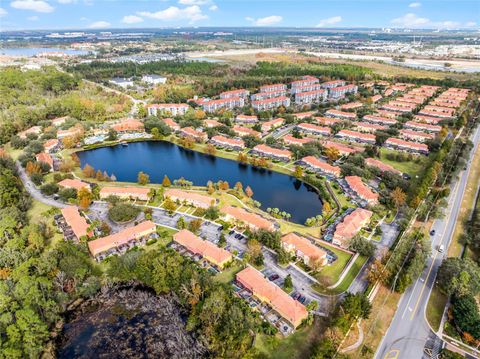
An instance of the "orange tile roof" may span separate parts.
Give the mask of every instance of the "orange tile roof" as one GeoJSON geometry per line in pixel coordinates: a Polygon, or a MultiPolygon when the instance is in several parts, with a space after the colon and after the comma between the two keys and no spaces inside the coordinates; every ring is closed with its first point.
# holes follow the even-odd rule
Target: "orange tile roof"
{"type": "Polygon", "coordinates": [[[353,102],[344,104],[339,107],[342,109],[354,109],[358,108],[363,107],[363,103],[362,103],[358,101],[357,102],[353,102]]]}
{"type": "Polygon", "coordinates": [[[296,327],[309,315],[305,307],[300,303],[291,297],[279,287],[265,279],[261,273],[252,267],[248,267],[236,274],[236,279],[248,289],[257,297],[263,301],[265,301],[286,320],[296,327]]]}
{"type": "Polygon", "coordinates": [[[269,98],[259,100],[255,100],[251,102],[252,106],[255,105],[272,103],[281,102],[288,100],[290,99],[285,96],[281,96],[277,97],[269,98]]]}
{"type": "Polygon", "coordinates": [[[341,111],[333,109],[331,109],[326,112],[326,115],[330,115],[343,117],[352,118],[356,118],[356,114],[354,113],[341,111]]]}
{"type": "Polygon", "coordinates": [[[388,171],[394,173],[401,174],[401,172],[393,167],[389,165],[384,163],[379,160],[372,158],[367,158],[365,161],[366,165],[369,166],[378,168],[379,170],[383,172],[388,171]]]}
{"type": "Polygon", "coordinates": [[[293,145],[303,145],[312,141],[314,140],[311,138],[296,138],[289,134],[288,134],[283,137],[283,139],[286,144],[293,145]]]}
{"type": "Polygon", "coordinates": [[[363,152],[364,148],[361,147],[349,146],[339,143],[331,141],[323,141],[322,144],[325,148],[333,148],[338,150],[341,155],[347,155],[353,153],[359,152],[363,152]]]}
{"type": "Polygon", "coordinates": [[[445,119],[423,115],[415,115],[414,117],[414,121],[419,122],[424,122],[430,124],[437,124],[445,119]]]}
{"type": "Polygon", "coordinates": [[[89,226],[85,218],[81,216],[76,206],[69,206],[62,209],[61,212],[66,222],[71,228],[77,238],[79,239],[83,236],[92,236],[92,231],[88,231],[89,226]]]}
{"type": "Polygon", "coordinates": [[[53,169],[53,159],[49,154],[44,152],[41,152],[36,155],[36,160],[39,162],[43,162],[47,164],[53,169]]]}
{"type": "Polygon", "coordinates": [[[143,198],[148,198],[148,197],[150,190],[149,188],[131,187],[119,187],[109,186],[101,188],[100,193],[101,198],[106,197],[110,195],[117,195],[119,196],[126,195],[134,197],[143,198]]]}
{"type": "Polygon", "coordinates": [[[428,131],[435,132],[440,132],[442,128],[441,126],[435,125],[431,125],[429,124],[412,121],[407,121],[404,125],[404,127],[408,128],[421,129],[428,131]]]}
{"type": "Polygon", "coordinates": [[[257,137],[261,137],[261,133],[250,128],[236,125],[233,127],[233,131],[237,133],[237,134],[241,136],[250,135],[257,137]]]}
{"type": "Polygon", "coordinates": [[[236,116],[236,120],[258,120],[258,117],[254,115],[247,115],[241,114],[236,116]]]}
{"type": "Polygon", "coordinates": [[[125,120],[124,120],[119,123],[112,125],[112,128],[116,131],[120,132],[127,131],[143,131],[144,129],[144,125],[141,121],[130,118],[125,120]]]}
{"type": "Polygon", "coordinates": [[[370,132],[374,132],[378,130],[382,130],[387,128],[386,126],[377,124],[373,124],[366,122],[354,122],[353,124],[355,125],[357,129],[362,130],[364,130],[370,132]]]}
{"type": "Polygon", "coordinates": [[[226,144],[235,147],[239,147],[243,148],[245,145],[244,146],[244,141],[240,139],[234,139],[226,137],[222,135],[216,135],[211,138],[212,141],[221,144],[226,144]]]}
{"type": "Polygon", "coordinates": [[[371,142],[375,142],[377,140],[376,139],[375,135],[362,133],[360,132],[348,130],[342,130],[337,133],[337,136],[351,138],[363,140],[371,142]]]}
{"type": "Polygon", "coordinates": [[[150,234],[156,231],[156,225],[151,221],[144,221],[132,227],[129,227],[121,231],[102,238],[87,242],[90,251],[93,256],[96,256],[101,253],[107,251],[111,249],[116,248],[128,243],[132,240],[137,240],[142,237],[150,234]]]}
{"type": "Polygon", "coordinates": [[[216,120],[210,119],[206,119],[207,120],[204,120],[205,125],[209,128],[222,126],[224,125],[216,120]]]}
{"type": "Polygon", "coordinates": [[[192,203],[198,206],[203,208],[207,208],[215,204],[216,200],[212,197],[199,194],[199,193],[183,191],[175,188],[170,188],[165,191],[164,194],[165,197],[169,197],[174,200],[178,199],[181,201],[185,201],[189,203],[192,203]]]}
{"type": "Polygon", "coordinates": [[[331,126],[338,123],[341,123],[341,120],[335,118],[323,117],[315,117],[316,122],[322,125],[329,126],[331,126]]]}
{"type": "Polygon", "coordinates": [[[327,252],[319,247],[315,245],[305,238],[297,235],[292,232],[286,235],[281,238],[282,243],[293,246],[296,251],[300,251],[306,256],[308,256],[310,260],[320,260],[326,258],[327,252]]]}
{"type": "Polygon", "coordinates": [[[370,211],[362,208],[358,208],[348,215],[344,217],[343,221],[337,225],[335,231],[334,236],[334,240],[344,241],[353,238],[368,222],[373,214],[374,213],[370,211]]]}
{"type": "Polygon", "coordinates": [[[253,150],[264,154],[268,154],[280,157],[290,158],[292,157],[292,153],[288,150],[283,150],[274,148],[267,145],[261,144],[259,144],[253,148],[253,150]]]}
{"type": "Polygon", "coordinates": [[[420,138],[425,140],[432,139],[435,137],[431,134],[419,131],[415,131],[410,129],[403,129],[399,131],[400,135],[407,138],[416,139],[420,139],[420,138]]]}
{"type": "Polygon", "coordinates": [[[310,166],[318,169],[326,173],[329,173],[339,177],[341,173],[341,169],[337,166],[333,166],[325,162],[321,161],[315,157],[313,156],[307,156],[303,158],[301,160],[310,166]]]}
{"type": "Polygon", "coordinates": [[[232,260],[232,254],[226,250],[218,247],[212,243],[206,240],[201,239],[191,232],[185,229],[184,229],[174,234],[173,240],[189,250],[191,252],[201,255],[206,259],[212,263],[222,268],[228,261],[232,260]]]}
{"type": "Polygon", "coordinates": [[[328,127],[324,127],[308,123],[301,123],[296,126],[299,128],[308,131],[318,132],[323,134],[328,135],[331,133],[331,129],[328,127]]]}
{"type": "Polygon", "coordinates": [[[86,189],[90,190],[90,188],[89,184],[77,179],[65,179],[59,182],[58,181],[58,185],[65,188],[73,188],[77,190],[77,191],[83,188],[88,188],[86,189]]]}
{"type": "Polygon", "coordinates": [[[48,139],[43,145],[44,149],[48,151],[53,148],[57,146],[59,144],[59,140],[57,139],[48,139]]]}
{"type": "Polygon", "coordinates": [[[364,121],[367,121],[376,123],[380,123],[390,125],[396,124],[394,123],[398,122],[394,119],[373,115],[365,115],[363,118],[364,121]]]}
{"type": "Polygon", "coordinates": [[[359,197],[365,200],[370,204],[378,203],[378,197],[379,197],[378,193],[373,192],[369,187],[364,184],[359,176],[346,176],[345,179],[351,190],[355,192],[359,197]]]}
{"type": "Polygon", "coordinates": [[[293,116],[298,119],[302,119],[304,118],[313,116],[316,112],[314,111],[307,111],[309,112],[295,113],[294,112],[293,116]]]}
{"type": "Polygon", "coordinates": [[[391,145],[397,147],[408,149],[412,149],[413,150],[422,152],[427,153],[429,152],[428,146],[426,144],[422,144],[414,142],[402,140],[397,138],[391,137],[392,138],[388,138],[385,142],[386,145],[391,145]]]}
{"type": "Polygon", "coordinates": [[[180,127],[178,123],[176,122],[171,118],[164,118],[163,121],[167,126],[174,130],[176,130],[180,129],[180,127]]]}
{"type": "Polygon", "coordinates": [[[280,126],[285,122],[285,119],[281,118],[276,118],[269,121],[262,123],[262,127],[261,125],[263,131],[267,131],[271,129],[272,128],[280,126]]]}
{"type": "Polygon", "coordinates": [[[274,223],[266,219],[261,216],[251,212],[249,212],[242,208],[230,206],[225,206],[221,209],[221,213],[228,215],[237,219],[257,229],[274,230],[274,223]]]}
{"type": "Polygon", "coordinates": [[[185,136],[189,136],[194,138],[205,139],[208,137],[207,133],[196,130],[194,128],[190,127],[185,127],[180,130],[180,132],[184,134],[185,136]]]}

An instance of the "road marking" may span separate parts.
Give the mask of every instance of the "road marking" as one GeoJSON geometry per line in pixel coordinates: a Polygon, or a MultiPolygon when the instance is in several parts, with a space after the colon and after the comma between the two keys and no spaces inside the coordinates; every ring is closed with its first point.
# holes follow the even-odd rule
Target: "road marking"
{"type": "Polygon", "coordinates": [[[400,350],[391,350],[385,355],[384,359],[397,359],[400,353],[400,350]]]}

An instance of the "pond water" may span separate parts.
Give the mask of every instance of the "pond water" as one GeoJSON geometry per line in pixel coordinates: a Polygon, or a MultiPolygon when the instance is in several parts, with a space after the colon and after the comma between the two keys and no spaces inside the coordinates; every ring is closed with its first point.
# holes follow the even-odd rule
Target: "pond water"
{"type": "Polygon", "coordinates": [[[159,141],[132,142],[127,146],[116,146],[99,148],[78,153],[82,168],[86,164],[115,175],[118,181],[133,182],[137,181],[138,172],[142,171],[148,174],[151,182],[160,184],[165,174],[172,180],[183,177],[191,181],[196,185],[205,185],[209,180],[216,182],[220,180],[227,181],[232,188],[239,180],[244,186],[250,186],[254,193],[253,198],[260,202],[263,210],[269,208],[277,208],[291,214],[291,221],[303,224],[307,218],[320,214],[322,210],[322,202],[317,192],[310,186],[290,176],[242,164],[235,161],[216,157],[185,149],[169,142],[159,141]]]}
{"type": "Polygon", "coordinates": [[[37,55],[40,53],[56,52],[60,52],[65,53],[69,55],[88,55],[89,51],[70,49],[59,48],[49,47],[27,47],[23,48],[0,48],[0,54],[4,55],[15,56],[21,56],[32,57],[37,55]]]}

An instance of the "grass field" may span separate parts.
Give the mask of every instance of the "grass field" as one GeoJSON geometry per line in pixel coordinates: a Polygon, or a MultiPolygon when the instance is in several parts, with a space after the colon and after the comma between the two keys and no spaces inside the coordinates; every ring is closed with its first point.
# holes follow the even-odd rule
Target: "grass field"
{"type": "Polygon", "coordinates": [[[389,153],[397,153],[396,151],[384,148],[381,148],[380,151],[381,157],[380,155],[380,160],[386,164],[390,165],[403,173],[409,174],[412,178],[419,174],[424,168],[423,164],[426,157],[418,157],[422,160],[418,162],[414,161],[410,161],[400,162],[392,160],[387,159],[386,155],[389,153]]]}
{"type": "Polygon", "coordinates": [[[448,297],[440,292],[436,286],[434,286],[431,293],[426,310],[426,316],[428,321],[433,329],[433,330],[437,331],[439,328],[444,310],[448,299],[448,297]]]}
{"type": "Polygon", "coordinates": [[[339,285],[333,289],[327,290],[326,293],[329,294],[337,294],[345,292],[350,286],[353,281],[357,276],[359,273],[361,269],[368,259],[368,258],[363,256],[359,256],[355,261],[347,274],[339,285]]]}
{"type": "Polygon", "coordinates": [[[215,280],[221,283],[229,283],[233,281],[235,276],[243,267],[240,263],[236,262],[232,265],[232,266],[224,270],[220,273],[215,276],[215,280]]]}
{"type": "MultiPolygon", "coordinates": [[[[331,265],[327,266],[320,271],[316,276],[320,283],[322,283],[325,287],[331,285],[335,284],[338,280],[345,267],[348,263],[353,254],[342,251],[333,247],[328,246],[328,248],[332,250],[338,257],[336,261],[331,265]]],[[[347,276],[345,279],[347,279],[348,275],[347,276]]]]}
{"type": "MultiPolygon", "coordinates": [[[[459,240],[464,232],[464,223],[469,220],[475,204],[477,190],[480,184],[480,147],[478,147],[472,158],[470,172],[467,180],[467,184],[465,190],[462,200],[459,214],[456,223],[450,246],[448,250],[448,255],[451,257],[457,257],[461,255],[463,247],[459,240]]],[[[468,253],[473,255],[475,253],[470,251],[468,253]]]]}
{"type": "Polygon", "coordinates": [[[318,317],[311,326],[297,330],[296,332],[286,338],[280,337],[281,336],[272,337],[260,334],[256,336],[255,348],[258,352],[258,358],[281,359],[301,359],[310,357],[314,345],[319,339],[324,327],[323,321],[318,317]]]}

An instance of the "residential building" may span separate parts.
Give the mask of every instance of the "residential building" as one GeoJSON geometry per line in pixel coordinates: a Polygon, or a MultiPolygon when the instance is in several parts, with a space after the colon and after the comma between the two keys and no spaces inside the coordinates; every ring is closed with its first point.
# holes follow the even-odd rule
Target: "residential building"
{"type": "Polygon", "coordinates": [[[391,118],[374,115],[366,115],[362,117],[363,121],[369,122],[375,124],[386,125],[388,126],[396,124],[397,122],[396,120],[391,118]]]}
{"type": "Polygon", "coordinates": [[[243,98],[244,100],[247,99],[250,93],[248,90],[242,89],[238,89],[236,90],[225,91],[221,93],[220,93],[219,97],[222,99],[231,98],[243,98]]]}
{"type": "Polygon", "coordinates": [[[61,209],[62,216],[64,217],[66,223],[71,229],[77,240],[79,240],[85,236],[90,237],[93,235],[93,231],[89,229],[89,225],[86,220],[85,217],[81,216],[80,212],[76,206],[69,206],[61,209]]]}
{"type": "Polygon", "coordinates": [[[267,145],[261,144],[260,144],[256,146],[251,150],[252,153],[260,156],[265,157],[271,158],[275,160],[286,161],[286,162],[290,161],[292,157],[292,153],[288,150],[284,150],[271,147],[267,145]]]}
{"type": "Polygon", "coordinates": [[[426,142],[426,141],[434,139],[434,135],[425,132],[410,130],[412,129],[403,129],[399,131],[400,138],[408,140],[412,140],[418,142],[426,142]]]}
{"type": "Polygon", "coordinates": [[[337,225],[333,237],[333,244],[335,244],[344,247],[348,247],[350,241],[362,228],[368,224],[373,214],[374,213],[370,211],[362,208],[356,208],[353,212],[344,217],[342,222],[337,225]]]}
{"type": "Polygon", "coordinates": [[[394,100],[382,105],[381,108],[390,111],[398,112],[403,113],[409,113],[416,109],[417,105],[412,103],[394,100]]]}
{"type": "Polygon", "coordinates": [[[169,198],[175,202],[186,203],[195,207],[206,209],[217,204],[217,200],[213,197],[207,196],[194,192],[189,192],[177,189],[171,188],[164,191],[164,198],[169,198]]]}
{"type": "Polygon", "coordinates": [[[193,140],[200,142],[205,141],[209,138],[208,137],[207,133],[196,130],[194,128],[190,127],[184,127],[186,128],[181,128],[178,132],[181,137],[185,137],[195,139],[193,140]]]}
{"type": "Polygon", "coordinates": [[[337,87],[344,86],[346,83],[346,81],[340,80],[335,80],[333,81],[325,82],[321,84],[322,88],[331,89],[337,87]]]}
{"type": "Polygon", "coordinates": [[[109,82],[113,84],[123,88],[124,89],[135,86],[133,80],[129,78],[125,78],[115,77],[108,81],[109,82]]]}
{"type": "Polygon", "coordinates": [[[203,121],[205,122],[204,123],[206,128],[211,128],[223,126],[224,125],[216,120],[212,119],[207,119],[203,121]]]}
{"type": "Polygon", "coordinates": [[[53,169],[54,161],[53,163],[53,158],[48,153],[44,152],[39,152],[41,153],[36,154],[36,161],[38,162],[42,162],[48,164],[50,167],[50,171],[54,170],[53,169]]]}
{"type": "Polygon", "coordinates": [[[354,94],[357,93],[358,89],[359,88],[355,85],[351,84],[348,85],[331,88],[328,90],[330,98],[335,99],[343,98],[346,94],[350,94],[350,93],[354,94]]]}
{"type": "Polygon", "coordinates": [[[416,130],[424,130],[422,131],[437,133],[441,131],[442,127],[438,125],[430,125],[430,124],[413,121],[408,121],[404,124],[404,128],[408,128],[416,130]]]}
{"type": "Polygon", "coordinates": [[[231,253],[224,249],[218,247],[214,244],[206,240],[203,240],[191,232],[185,229],[183,229],[173,235],[173,241],[179,244],[183,247],[187,249],[192,254],[201,256],[204,259],[213,264],[222,270],[227,263],[232,261],[233,257],[231,253]]]}
{"type": "MultiPolygon", "coordinates": [[[[319,86],[319,79],[315,77],[308,75],[304,76],[303,76],[301,80],[294,81],[290,83],[291,87],[292,90],[299,88],[303,88],[308,86],[317,85],[319,86]]],[[[293,91],[291,92],[294,93],[293,91]]]]}
{"type": "Polygon", "coordinates": [[[341,105],[338,107],[342,110],[354,110],[363,107],[363,103],[358,101],[354,102],[352,102],[341,105]]]}
{"type": "Polygon", "coordinates": [[[430,124],[435,125],[439,124],[440,122],[446,120],[438,117],[435,117],[423,115],[416,115],[413,117],[413,121],[417,122],[430,124]]]}
{"type": "Polygon", "coordinates": [[[144,130],[144,125],[141,121],[131,118],[122,121],[118,123],[112,125],[111,128],[117,132],[123,133],[128,132],[143,132],[144,130]]]}
{"type": "Polygon", "coordinates": [[[297,92],[295,95],[295,103],[298,105],[302,105],[321,102],[325,102],[327,99],[327,91],[324,89],[317,89],[312,91],[304,92],[297,92]]]}
{"type": "Polygon", "coordinates": [[[426,144],[422,144],[414,142],[402,140],[397,138],[392,137],[387,139],[385,143],[385,147],[398,150],[402,150],[408,152],[415,153],[428,154],[429,152],[428,146],[426,144]]]}
{"type": "Polygon", "coordinates": [[[248,135],[253,136],[259,138],[261,137],[261,133],[250,128],[236,125],[233,128],[233,130],[238,136],[243,137],[248,135]]]}
{"type": "Polygon", "coordinates": [[[375,135],[363,133],[355,131],[347,130],[340,130],[335,136],[349,141],[354,141],[360,143],[376,144],[376,139],[375,135]]]}
{"type": "Polygon", "coordinates": [[[249,227],[251,231],[256,231],[261,229],[271,231],[275,231],[275,223],[257,214],[248,211],[242,208],[238,207],[229,206],[225,206],[220,210],[220,214],[224,217],[226,221],[240,222],[249,227]]]}
{"type": "Polygon", "coordinates": [[[317,83],[311,83],[313,84],[309,84],[300,86],[291,87],[290,92],[291,94],[295,94],[304,92],[308,92],[322,89],[322,88],[321,84],[317,83]]]}
{"type": "Polygon", "coordinates": [[[310,241],[304,237],[298,235],[293,232],[285,235],[281,238],[281,243],[283,248],[286,252],[294,254],[298,258],[299,258],[303,261],[305,265],[310,266],[323,266],[328,263],[327,252],[314,244],[310,241]]]}
{"type": "Polygon", "coordinates": [[[123,254],[129,249],[141,244],[145,244],[148,239],[151,235],[156,233],[156,225],[151,221],[144,221],[132,227],[129,227],[118,232],[105,237],[90,241],[87,243],[91,255],[99,261],[113,254],[123,254]]]}
{"type": "Polygon", "coordinates": [[[301,120],[308,117],[313,117],[316,112],[317,111],[309,111],[305,112],[297,113],[292,114],[293,117],[298,120],[301,120]]]}
{"type": "Polygon", "coordinates": [[[341,111],[333,109],[329,109],[331,110],[326,111],[325,115],[329,117],[339,118],[343,119],[352,120],[356,119],[357,116],[356,113],[348,112],[341,111]]]}
{"type": "Polygon", "coordinates": [[[153,74],[142,75],[141,81],[152,85],[165,84],[168,78],[153,74]]]}
{"type": "Polygon", "coordinates": [[[27,135],[32,134],[38,135],[42,133],[42,127],[40,126],[33,126],[26,130],[22,131],[18,133],[18,136],[23,139],[27,138],[27,135]]]}
{"type": "Polygon", "coordinates": [[[49,139],[43,144],[44,150],[48,153],[52,153],[57,151],[60,146],[60,141],[57,139],[49,139]]]}
{"type": "Polygon", "coordinates": [[[290,296],[280,288],[265,278],[263,274],[252,267],[249,266],[236,274],[236,281],[253,294],[254,297],[267,304],[285,320],[295,328],[299,326],[308,316],[308,312],[304,305],[290,296]]]}
{"type": "Polygon", "coordinates": [[[419,114],[424,115],[443,118],[450,118],[454,117],[456,110],[455,108],[445,107],[443,107],[428,105],[423,108],[423,109],[419,111],[419,114]]]}
{"type": "Polygon", "coordinates": [[[281,106],[288,107],[290,106],[290,98],[289,98],[285,96],[279,96],[281,97],[269,98],[271,99],[258,100],[252,101],[252,106],[255,110],[260,111],[268,110],[271,109],[276,108],[281,106]]]}
{"type": "Polygon", "coordinates": [[[164,118],[163,121],[173,132],[180,130],[180,125],[171,118],[164,118]]]}
{"type": "Polygon", "coordinates": [[[118,197],[122,199],[134,199],[144,201],[148,201],[150,197],[150,193],[151,189],[150,188],[136,187],[120,187],[109,186],[105,187],[102,187],[99,193],[101,199],[105,199],[110,196],[114,196],[118,197]]]}
{"type": "Polygon", "coordinates": [[[278,91],[262,92],[261,92],[251,95],[250,99],[253,101],[269,99],[275,98],[283,96],[286,96],[286,91],[282,90],[276,90],[278,91]]]}
{"type": "Polygon", "coordinates": [[[70,117],[68,116],[64,116],[62,117],[54,118],[52,121],[52,125],[57,127],[64,124],[67,120],[70,117]]]}
{"type": "Polygon", "coordinates": [[[258,122],[258,117],[254,115],[253,116],[240,114],[236,116],[235,121],[236,123],[247,124],[254,124],[258,122]]]}
{"type": "Polygon", "coordinates": [[[217,136],[213,136],[210,140],[210,143],[223,148],[226,148],[239,151],[239,150],[243,150],[245,147],[244,141],[240,139],[234,139],[226,137],[222,135],[215,135],[217,136]]]}
{"type": "Polygon", "coordinates": [[[354,122],[353,124],[355,125],[355,129],[361,132],[370,133],[374,133],[379,130],[383,130],[387,129],[387,126],[377,124],[373,124],[368,122],[354,122]]]}
{"type": "Polygon", "coordinates": [[[283,137],[283,141],[284,141],[286,145],[292,145],[301,146],[314,140],[311,138],[303,137],[305,138],[296,138],[289,134],[288,134],[283,137]]]}
{"type": "Polygon", "coordinates": [[[202,105],[203,110],[207,112],[213,112],[217,111],[221,109],[225,109],[230,110],[235,108],[236,107],[242,107],[245,105],[245,101],[243,98],[239,97],[230,97],[226,98],[222,98],[205,102],[202,105]]]}
{"type": "Polygon", "coordinates": [[[82,135],[84,131],[82,126],[78,125],[65,130],[58,130],[57,133],[57,137],[58,139],[62,139],[68,137],[75,137],[80,136],[82,135]]]}
{"type": "Polygon", "coordinates": [[[361,178],[357,176],[345,176],[345,180],[350,190],[354,192],[356,196],[364,200],[370,205],[376,205],[378,202],[379,195],[371,190],[368,186],[363,183],[361,178]]]}
{"type": "Polygon", "coordinates": [[[281,126],[285,123],[285,119],[278,117],[280,118],[273,119],[269,121],[262,123],[261,128],[263,133],[269,132],[270,131],[281,126]]]}
{"type": "Polygon", "coordinates": [[[296,128],[301,132],[316,135],[329,136],[331,133],[331,129],[328,127],[318,126],[313,124],[307,123],[301,123],[296,126],[296,128]]]}
{"type": "Polygon", "coordinates": [[[68,189],[68,188],[72,188],[78,191],[82,189],[86,189],[89,191],[91,190],[89,184],[80,180],[76,179],[69,179],[67,178],[57,183],[60,187],[68,189]]]}
{"type": "Polygon", "coordinates": [[[339,151],[340,156],[347,156],[350,154],[364,151],[364,147],[353,146],[349,146],[341,143],[330,141],[322,141],[322,145],[326,148],[331,148],[335,149],[339,151]]]}
{"type": "Polygon", "coordinates": [[[315,121],[319,124],[325,126],[332,126],[338,123],[341,123],[341,120],[335,118],[327,117],[314,117],[315,121]]]}
{"type": "Polygon", "coordinates": [[[400,115],[398,112],[391,111],[379,109],[377,109],[377,111],[375,115],[381,116],[387,118],[396,120],[400,115]]]}
{"type": "Polygon", "coordinates": [[[187,104],[179,103],[181,104],[173,103],[166,103],[164,104],[152,104],[147,106],[147,111],[149,116],[156,116],[158,112],[159,113],[165,114],[169,114],[173,116],[185,115],[185,114],[188,110],[191,107],[187,104]]]}
{"type": "Polygon", "coordinates": [[[382,162],[381,161],[374,158],[366,158],[365,160],[365,164],[370,167],[374,167],[378,169],[383,173],[384,172],[390,172],[401,175],[402,173],[398,170],[391,166],[382,162]]]}
{"type": "Polygon", "coordinates": [[[379,101],[383,98],[382,95],[378,94],[379,95],[375,95],[371,97],[371,100],[373,104],[377,103],[379,101]]]}
{"type": "Polygon", "coordinates": [[[271,84],[269,85],[264,85],[259,88],[259,92],[269,92],[278,91],[282,91],[286,92],[287,88],[287,86],[283,84],[271,84]]]}
{"type": "Polygon", "coordinates": [[[341,169],[337,166],[333,166],[327,163],[320,160],[313,156],[308,156],[303,158],[302,157],[301,163],[308,168],[316,172],[319,172],[324,175],[328,175],[336,177],[340,177],[341,173],[341,169]]]}

